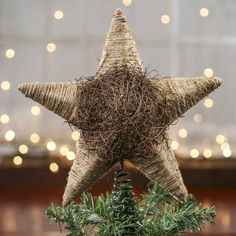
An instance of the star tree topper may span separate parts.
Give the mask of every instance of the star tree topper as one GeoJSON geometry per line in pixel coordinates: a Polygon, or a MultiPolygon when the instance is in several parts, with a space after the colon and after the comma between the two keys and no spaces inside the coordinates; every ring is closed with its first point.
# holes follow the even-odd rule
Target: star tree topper
{"type": "MultiPolygon", "coordinates": [[[[30,98],[57,114],[79,129],[81,137],[77,145],[76,157],[69,173],[67,185],[63,197],[63,205],[67,204],[91,186],[119,161],[119,155],[128,160],[148,178],[176,196],[181,199],[186,197],[187,193],[177,162],[173,153],[170,149],[166,136],[162,135],[162,139],[157,139],[170,124],[180,117],[189,109],[215,89],[223,82],[219,77],[173,78],[165,78],[159,77],[151,79],[147,78],[145,73],[132,35],[123,12],[118,8],[114,14],[103,51],[98,70],[92,81],[82,83],[78,82],[73,83],[69,82],[61,83],[26,83],[19,86],[20,91],[30,98]],[[104,155],[104,151],[95,148],[91,151],[89,146],[86,142],[88,132],[91,138],[96,131],[97,124],[86,130],[86,124],[93,114],[99,114],[100,110],[107,106],[106,100],[114,100],[114,104],[108,109],[110,113],[108,115],[103,112],[100,116],[105,119],[111,118],[117,122],[113,126],[117,128],[112,134],[112,142],[106,143],[104,150],[111,151],[109,155],[104,155]],[[113,91],[114,97],[105,97],[101,100],[93,108],[87,107],[84,112],[81,105],[84,91],[87,89],[91,95],[93,89],[89,88],[94,84],[103,84],[105,80],[110,83],[109,91],[113,91]],[[129,140],[141,140],[142,134],[146,132],[147,127],[150,137],[145,137],[145,142],[139,145],[137,141],[133,143],[129,140]],[[78,120],[81,112],[80,107],[84,113],[89,113],[81,124],[78,120]],[[140,128],[145,119],[149,122],[153,121],[157,122],[144,128],[140,128]],[[135,80],[134,66],[136,71],[140,72],[143,78],[135,80]],[[118,158],[109,159],[109,156],[116,152],[118,158]],[[128,111],[133,104],[137,104],[133,110],[128,111]],[[147,116],[142,116],[136,115],[141,111],[147,116]],[[119,68],[118,72],[114,73],[112,69],[119,68]],[[113,79],[118,85],[118,87],[113,86],[113,79]],[[134,86],[137,80],[140,89],[134,86]],[[150,95],[142,92],[151,90],[150,95]],[[149,106],[144,108],[144,100],[149,106]],[[119,122],[122,126],[122,133],[120,130],[119,122]],[[129,114],[125,116],[120,116],[120,114],[129,114]],[[134,124],[140,125],[136,129],[134,124]],[[159,140],[159,142],[152,142],[152,140],[159,140]],[[122,75],[122,67],[125,71],[122,75]],[[139,101],[136,101],[136,97],[139,97],[139,101]],[[161,119],[155,119],[157,115],[161,119]],[[130,148],[127,143],[131,142],[130,148]],[[123,150],[127,150],[124,155],[123,150]],[[128,100],[132,101],[128,104],[128,100]],[[154,111],[153,115],[150,111],[154,111]]],[[[107,126],[103,125],[103,132],[98,133],[102,139],[107,126]]],[[[96,100],[95,96],[90,98],[96,100]]],[[[109,126],[107,130],[112,129],[109,126]]]]}

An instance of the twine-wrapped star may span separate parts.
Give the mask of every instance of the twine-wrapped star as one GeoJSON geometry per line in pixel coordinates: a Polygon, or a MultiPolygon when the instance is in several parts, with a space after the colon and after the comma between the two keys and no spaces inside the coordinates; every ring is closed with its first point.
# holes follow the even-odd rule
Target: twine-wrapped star
{"type": "Polygon", "coordinates": [[[168,126],[184,114],[188,110],[220,85],[222,81],[219,77],[173,78],[165,78],[159,77],[150,79],[144,70],[132,35],[124,15],[120,9],[115,11],[96,75],[84,81],[78,81],[74,83],[30,83],[19,85],[19,91],[60,116],[80,131],[81,137],[77,145],[76,157],[71,168],[63,198],[63,205],[67,204],[91,186],[108,171],[120,160],[128,160],[149,179],[181,199],[188,195],[175,157],[169,146],[167,131],[168,126]]]}

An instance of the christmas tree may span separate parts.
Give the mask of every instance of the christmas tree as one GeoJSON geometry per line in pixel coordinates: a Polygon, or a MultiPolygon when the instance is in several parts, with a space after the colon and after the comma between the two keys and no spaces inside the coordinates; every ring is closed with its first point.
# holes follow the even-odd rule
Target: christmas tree
{"type": "Polygon", "coordinates": [[[194,231],[203,227],[204,223],[213,221],[215,214],[214,208],[204,209],[189,195],[185,186],[175,157],[169,146],[167,131],[168,127],[188,110],[220,85],[222,81],[219,77],[173,78],[169,78],[158,76],[152,79],[143,67],[132,35],[123,12],[119,9],[115,11],[96,75],[73,83],[47,83],[25,84],[20,85],[19,90],[27,96],[64,118],[72,126],[80,131],[81,137],[77,145],[77,154],[69,174],[68,181],[63,198],[63,207],[51,206],[47,212],[47,216],[57,222],[62,226],[70,230],[71,235],[90,235],[90,234],[111,236],[128,235],[179,235],[186,230],[194,231]],[[123,160],[128,160],[149,179],[154,182],[154,186],[136,202],[134,196],[131,181],[124,169],[123,160]],[[118,162],[122,163],[121,168],[116,174],[114,181],[114,188],[111,195],[96,197],[84,192],[118,162]],[[80,195],[82,201],[78,204],[73,200],[80,195]]]}

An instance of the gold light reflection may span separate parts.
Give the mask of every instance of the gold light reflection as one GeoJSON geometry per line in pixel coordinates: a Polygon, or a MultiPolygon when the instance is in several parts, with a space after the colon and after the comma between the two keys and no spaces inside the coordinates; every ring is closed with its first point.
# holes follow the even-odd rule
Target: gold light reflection
{"type": "Polygon", "coordinates": [[[190,152],[190,156],[193,158],[195,158],[199,157],[199,151],[196,149],[192,149],[190,152]]]}
{"type": "Polygon", "coordinates": [[[188,134],[187,130],[184,128],[180,129],[179,128],[178,134],[180,138],[186,138],[188,134]]]}
{"type": "Polygon", "coordinates": [[[10,89],[11,85],[9,81],[2,81],[1,86],[2,90],[6,91],[10,89]]]}
{"type": "Polygon", "coordinates": [[[52,53],[56,51],[56,45],[53,43],[48,43],[46,48],[48,52],[52,53]]]}
{"type": "Polygon", "coordinates": [[[209,10],[206,8],[201,8],[199,12],[202,17],[207,17],[209,14],[209,10]]]}
{"type": "Polygon", "coordinates": [[[228,143],[225,143],[221,144],[221,149],[222,151],[226,149],[230,149],[230,145],[228,143]]]}
{"type": "Polygon", "coordinates": [[[53,141],[49,141],[47,144],[47,149],[50,151],[54,151],[56,148],[56,143],[53,141]]]}
{"type": "Polygon", "coordinates": [[[32,135],[31,133],[30,139],[32,143],[38,143],[40,141],[40,137],[37,133],[33,133],[32,135]]]}
{"type": "Polygon", "coordinates": [[[162,15],[161,18],[161,22],[164,24],[168,24],[170,21],[170,17],[167,15],[162,15]]]}
{"type": "Polygon", "coordinates": [[[66,156],[69,151],[69,150],[67,146],[63,146],[59,148],[61,149],[59,151],[62,156],[66,156]]]}
{"type": "Polygon", "coordinates": [[[11,130],[8,130],[5,134],[5,140],[8,141],[12,141],[15,137],[15,132],[11,130]]]}
{"type": "Polygon", "coordinates": [[[40,108],[39,107],[35,105],[36,106],[32,106],[31,109],[31,111],[32,115],[37,116],[40,114],[40,108]]]}
{"type": "Polygon", "coordinates": [[[216,137],[216,142],[219,144],[223,144],[226,140],[225,136],[222,134],[218,134],[216,137]]]}
{"type": "Polygon", "coordinates": [[[171,143],[171,147],[170,145],[171,150],[177,150],[179,147],[179,143],[177,141],[173,140],[171,143]]]}
{"type": "Polygon", "coordinates": [[[57,163],[53,162],[54,163],[50,163],[49,168],[51,172],[55,173],[59,171],[59,167],[57,163]]]}
{"type": "Polygon", "coordinates": [[[28,148],[27,145],[23,144],[19,146],[19,152],[22,154],[26,154],[28,152],[28,148]]]}
{"type": "Polygon", "coordinates": [[[213,73],[213,69],[209,68],[206,68],[204,71],[205,76],[209,78],[212,77],[214,72],[213,73]]]}
{"type": "Polygon", "coordinates": [[[213,100],[209,98],[208,98],[204,100],[204,106],[207,108],[212,108],[214,104],[213,100]]]}
{"type": "Polygon", "coordinates": [[[7,49],[5,53],[6,57],[10,59],[14,57],[15,55],[15,51],[12,49],[7,49]]]}
{"type": "Polygon", "coordinates": [[[22,159],[20,156],[15,156],[13,159],[13,161],[14,165],[18,166],[22,165],[23,160],[22,159]]]}
{"type": "Polygon", "coordinates": [[[80,135],[79,131],[73,131],[71,135],[71,136],[74,141],[78,141],[80,137],[80,135]]]}
{"type": "Polygon", "coordinates": [[[130,6],[132,4],[132,0],[122,0],[123,5],[126,6],[130,6]]]}
{"type": "Polygon", "coordinates": [[[66,155],[66,158],[69,160],[74,160],[75,158],[75,153],[73,151],[69,151],[66,155]]]}
{"type": "Polygon", "coordinates": [[[203,152],[203,156],[206,158],[208,158],[212,157],[212,150],[210,149],[205,149],[203,152]]]}
{"type": "Polygon", "coordinates": [[[2,124],[6,124],[9,123],[10,118],[9,117],[7,114],[2,114],[0,117],[0,121],[2,124]]]}
{"type": "Polygon", "coordinates": [[[62,19],[64,15],[63,11],[59,10],[58,10],[54,12],[54,18],[58,20],[62,19]]]}
{"type": "Polygon", "coordinates": [[[229,149],[224,149],[223,152],[223,156],[227,158],[231,156],[232,155],[232,151],[229,149]]]}

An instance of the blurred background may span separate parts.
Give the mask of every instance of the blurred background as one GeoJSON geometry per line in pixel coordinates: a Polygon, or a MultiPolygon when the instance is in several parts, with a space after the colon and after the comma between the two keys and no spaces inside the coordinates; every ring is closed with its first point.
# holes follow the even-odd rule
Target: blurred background
{"type": "MultiPolygon", "coordinates": [[[[236,73],[236,1],[232,0],[92,0],[0,0],[0,235],[59,235],[58,225],[49,223],[44,217],[45,210],[52,201],[60,205],[68,171],[75,156],[75,143],[79,138],[79,133],[68,126],[61,118],[20,94],[17,88],[21,82],[47,82],[73,81],[83,76],[95,75],[98,63],[114,9],[120,7],[126,14],[145,67],[150,71],[155,69],[163,76],[183,77],[206,76],[219,76],[224,80],[224,84],[192,109],[175,125],[170,128],[171,148],[176,152],[187,188],[206,207],[216,205],[217,211],[216,225],[207,225],[204,231],[194,235],[236,235],[236,117],[235,100],[236,82],[234,77],[236,73]]],[[[134,184],[137,194],[145,190],[148,181],[128,163],[126,167],[131,169],[134,184]]],[[[111,172],[95,185],[91,191],[96,195],[111,189],[113,173],[111,172]]]]}

